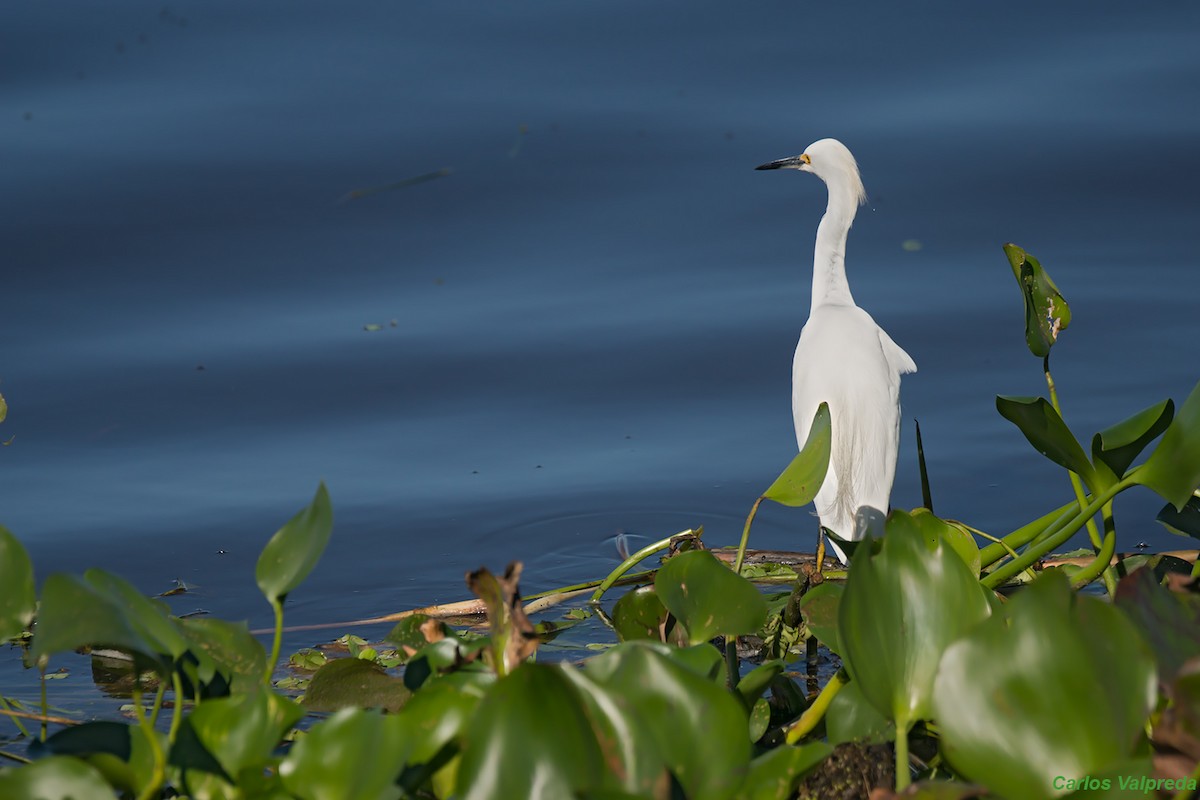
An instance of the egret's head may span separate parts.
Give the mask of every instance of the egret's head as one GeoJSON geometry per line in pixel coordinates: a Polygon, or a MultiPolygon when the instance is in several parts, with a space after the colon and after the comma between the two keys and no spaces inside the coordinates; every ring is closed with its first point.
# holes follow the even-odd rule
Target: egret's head
{"type": "Polygon", "coordinates": [[[808,146],[801,155],[777,160],[755,167],[759,170],[776,169],[796,169],[817,175],[833,190],[835,186],[846,191],[857,205],[865,201],[866,195],[855,158],[846,146],[836,139],[827,138],[819,140],[808,146]]]}

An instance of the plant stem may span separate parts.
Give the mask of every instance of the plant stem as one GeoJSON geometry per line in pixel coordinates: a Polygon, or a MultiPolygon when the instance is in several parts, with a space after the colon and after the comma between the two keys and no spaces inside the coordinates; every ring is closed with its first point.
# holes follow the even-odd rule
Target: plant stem
{"type": "Polygon", "coordinates": [[[172,716],[168,734],[168,742],[172,745],[174,745],[183,717],[182,713],[182,707],[184,703],[182,679],[179,671],[175,670],[172,675],[173,688],[174,692],[174,706],[172,710],[172,716]]]}
{"type": "MultiPolygon", "coordinates": [[[[153,769],[149,781],[137,796],[137,800],[150,800],[157,796],[165,779],[165,757],[154,726],[154,719],[158,714],[151,715],[146,713],[142,703],[141,676],[135,673],[133,689],[131,693],[138,719],[138,725],[150,748],[153,759],[153,769]]],[[[156,708],[161,699],[164,685],[160,682],[155,704],[156,708]]]]}
{"type": "MultiPolygon", "coordinates": [[[[1051,404],[1055,411],[1062,419],[1062,413],[1053,379],[1049,367],[1049,353],[1044,358],[1043,363],[1044,375],[1047,383],[1051,404]]],[[[1081,510],[1086,506],[1086,500],[1080,476],[1075,472],[1068,470],[1069,477],[1078,505],[1081,510]]],[[[1086,523],[1087,530],[1094,549],[1098,552],[1102,546],[1101,539],[1093,518],[1089,518],[1086,523]]]]}
{"type": "Polygon", "coordinates": [[[981,583],[988,588],[995,588],[1016,575],[1065,542],[1083,525],[1085,521],[1095,515],[1102,506],[1122,491],[1137,483],[1135,478],[1141,467],[1135,467],[1121,480],[1104,490],[1088,505],[1077,514],[1063,523],[1061,518],[1045,531],[1043,538],[1026,550],[1022,556],[1001,566],[981,579],[981,583]]]}
{"type": "Polygon", "coordinates": [[[909,764],[908,732],[910,725],[901,725],[897,720],[896,728],[895,751],[895,770],[896,778],[895,789],[897,793],[904,791],[911,782],[911,773],[909,764]]]}
{"type": "Polygon", "coordinates": [[[838,670],[796,722],[787,729],[786,740],[787,744],[794,745],[802,738],[813,731],[823,718],[830,704],[842,687],[849,683],[849,677],[844,668],[838,670]]]}
{"type": "Polygon", "coordinates": [[[1071,502],[1060,507],[1027,524],[1003,537],[1001,541],[980,549],[981,567],[990,566],[1005,556],[1008,551],[1021,547],[1036,539],[1039,534],[1058,523],[1062,519],[1069,519],[1077,507],[1077,502],[1071,502]]]}
{"type": "Polygon", "coordinates": [[[273,643],[271,653],[266,666],[263,680],[266,686],[270,687],[275,667],[279,657],[281,648],[283,628],[283,603],[277,598],[271,598],[275,621],[273,643]]]}
{"type": "Polygon", "coordinates": [[[737,637],[727,636],[725,638],[725,658],[728,675],[728,683],[730,690],[735,690],[740,680],[739,662],[737,655],[737,637]]]}
{"type": "Polygon", "coordinates": [[[759,507],[765,496],[760,496],[754,503],[745,522],[742,536],[740,541],[734,566],[734,573],[740,575],[748,542],[751,525],[759,507]]]}
{"type": "MultiPolygon", "coordinates": [[[[1116,537],[1114,531],[1109,531],[1106,535],[1102,546],[1092,562],[1077,572],[1072,580],[1073,587],[1077,589],[1088,584],[1102,574],[1107,577],[1111,576],[1110,566],[1116,547],[1116,537]]],[[[1115,585],[1109,596],[1115,595],[1115,585]]]]}
{"type": "Polygon", "coordinates": [[[649,556],[656,552],[667,549],[676,538],[695,533],[691,528],[678,534],[658,541],[644,547],[628,557],[609,574],[599,585],[590,598],[591,603],[598,602],[606,591],[631,568],[649,556]]]}

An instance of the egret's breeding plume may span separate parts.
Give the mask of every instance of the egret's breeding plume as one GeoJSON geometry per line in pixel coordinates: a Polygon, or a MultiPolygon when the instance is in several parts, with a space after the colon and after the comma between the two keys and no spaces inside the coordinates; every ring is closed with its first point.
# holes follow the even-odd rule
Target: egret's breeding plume
{"type": "MultiPolygon", "coordinates": [[[[864,514],[887,512],[897,460],[900,416],[899,390],[901,374],[917,371],[915,363],[853,299],[846,276],[845,251],[848,232],[866,194],[852,153],[836,139],[822,139],[809,146],[803,154],[760,165],[757,169],[796,169],[814,174],[828,185],[828,205],[816,231],[810,315],[802,330],[793,361],[792,409],[798,444],[803,447],[819,403],[829,403],[832,433],[829,469],[814,502],[822,526],[845,539],[855,540],[863,534],[855,525],[856,511],[865,506],[864,514]]],[[[846,554],[831,539],[830,544],[844,562],[846,554]]]]}

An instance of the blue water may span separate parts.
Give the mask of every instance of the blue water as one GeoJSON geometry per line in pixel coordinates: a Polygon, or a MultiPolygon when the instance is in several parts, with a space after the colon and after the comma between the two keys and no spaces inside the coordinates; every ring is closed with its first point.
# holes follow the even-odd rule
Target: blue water
{"type": "MultiPolygon", "coordinates": [[[[11,406],[0,451],[0,520],[29,546],[39,575],[104,565],[156,593],[179,577],[197,589],[175,604],[267,625],[270,613],[253,585],[254,560],[269,535],[327,481],[338,517],[331,549],[288,606],[292,624],[355,618],[464,597],[464,571],[524,559],[527,592],[603,575],[615,562],[614,533],[657,538],[702,523],[711,544],[734,543],[751,502],[795,453],[789,399],[791,353],[808,310],[811,245],[825,190],[812,176],[751,169],[833,135],[855,150],[871,197],[851,234],[848,261],[854,295],[920,365],[904,382],[905,417],[921,419],[937,511],[1000,534],[1069,499],[1069,483],[994,412],[994,395],[1044,392],[1039,362],[1024,349],[1020,297],[1000,245],[1015,240],[1042,259],[1076,314],[1052,359],[1067,419],[1084,436],[1168,395],[1181,402],[1200,376],[1200,265],[1196,245],[1200,63],[1196,3],[817,4],[633,3],[136,2],[61,1],[0,8],[0,206],[4,261],[0,292],[0,389],[11,406]],[[338,203],[349,193],[444,169],[451,175],[338,203]]],[[[1161,500],[1134,491],[1117,502],[1123,549],[1190,547],[1152,522],[1161,500]]],[[[753,545],[810,550],[817,526],[808,512],[773,507],[762,512],[753,545]]],[[[920,504],[912,434],[907,422],[893,504],[920,504]]]]}

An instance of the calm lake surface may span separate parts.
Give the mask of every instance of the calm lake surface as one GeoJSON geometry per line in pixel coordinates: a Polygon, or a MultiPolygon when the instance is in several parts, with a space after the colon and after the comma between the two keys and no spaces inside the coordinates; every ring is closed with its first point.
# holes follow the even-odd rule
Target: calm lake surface
{"type": "MultiPolygon", "coordinates": [[[[527,592],[601,576],[618,561],[612,537],[623,531],[637,544],[702,524],[711,545],[735,543],[749,505],[796,452],[790,413],[790,358],[808,309],[812,241],[826,196],[813,176],[752,170],[829,135],[853,148],[870,195],[849,238],[848,265],[853,294],[920,366],[903,384],[904,418],[921,420],[937,512],[1001,534],[1070,499],[1069,482],[994,411],[995,394],[1044,394],[1040,364],[1024,347],[1020,296],[1000,245],[1014,240],[1039,257],[1073,306],[1074,318],[1052,359],[1067,421],[1084,437],[1170,395],[1181,403],[1200,376],[1198,219],[1200,174],[1200,5],[1190,2],[957,4],[636,3],[122,2],[9,3],[0,13],[0,213],[5,257],[0,292],[0,390],[11,406],[0,451],[0,520],[29,547],[39,576],[102,565],[156,594],[179,578],[196,588],[173,607],[270,624],[252,575],[259,548],[326,481],[336,508],[335,538],[313,575],[288,601],[289,624],[345,620],[465,597],[464,571],[523,559],[527,592]],[[449,175],[347,199],[347,195],[450,169],[449,175]]],[[[1189,547],[1152,520],[1162,501],[1142,490],[1119,499],[1120,549],[1189,547]]],[[[751,545],[811,550],[817,523],[807,510],[764,508],[751,545]]],[[[893,504],[921,504],[911,423],[906,420],[893,504]]]]}

